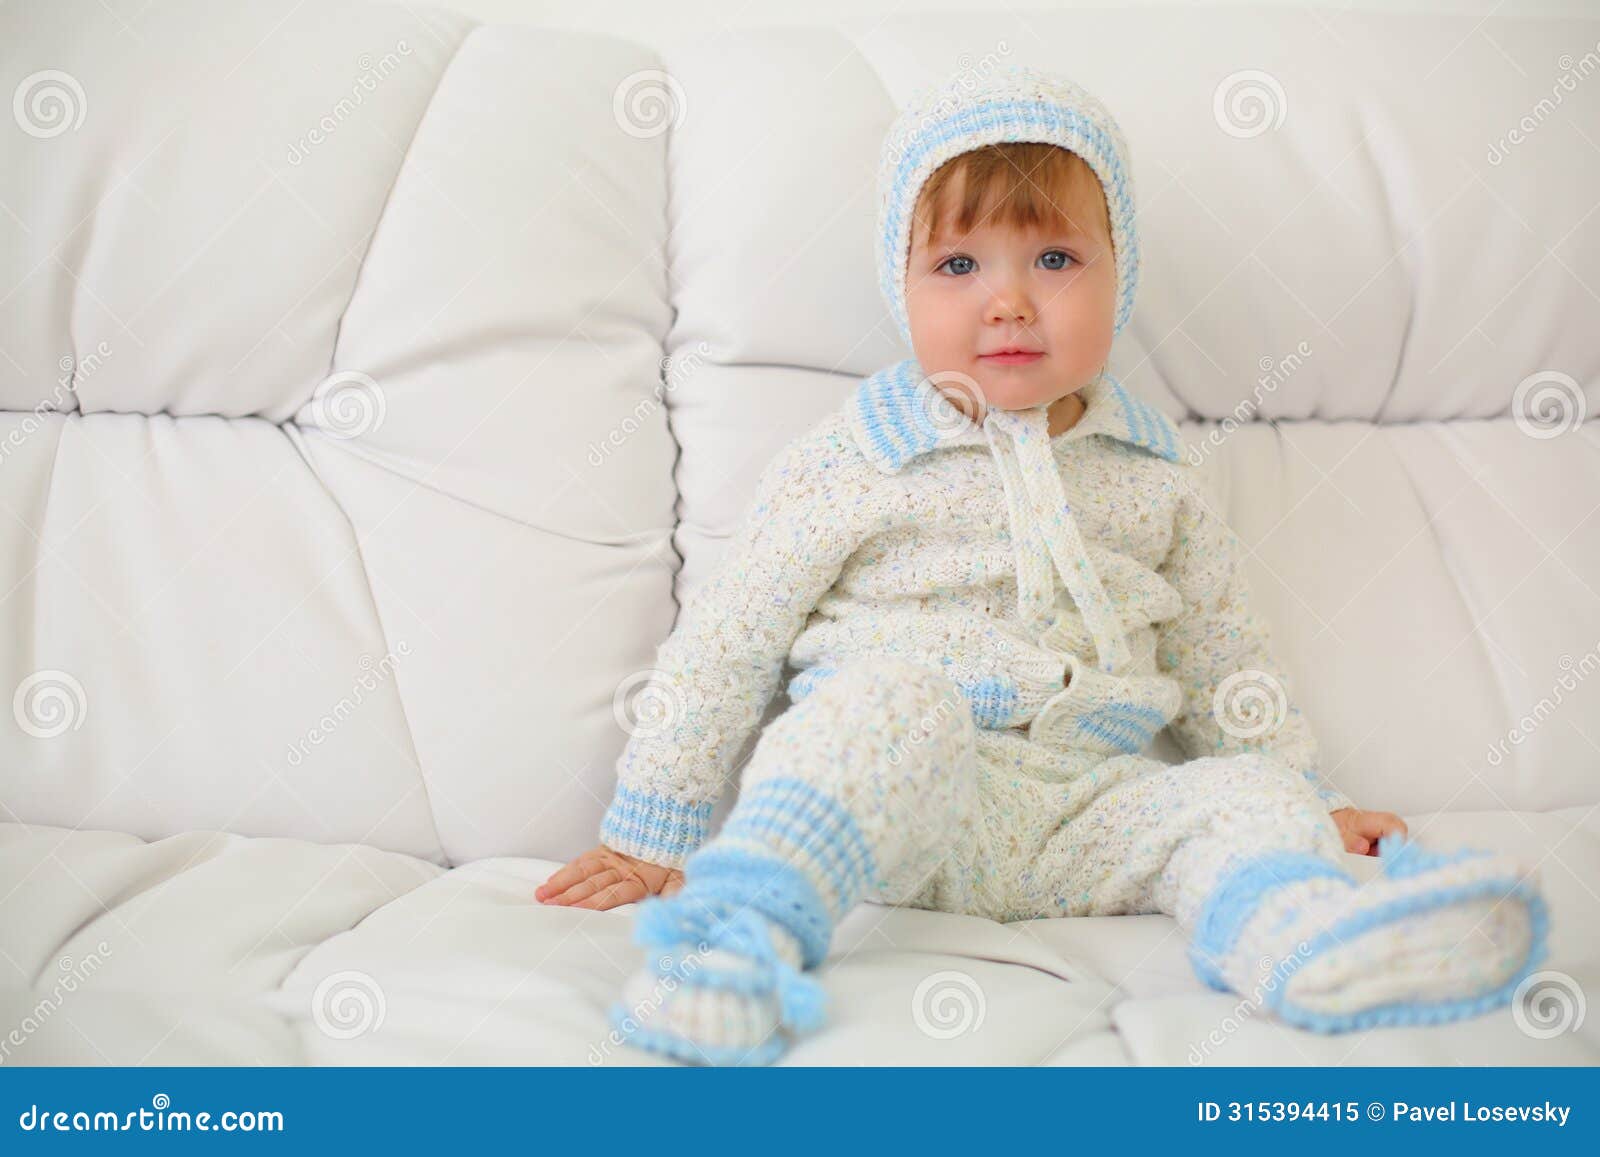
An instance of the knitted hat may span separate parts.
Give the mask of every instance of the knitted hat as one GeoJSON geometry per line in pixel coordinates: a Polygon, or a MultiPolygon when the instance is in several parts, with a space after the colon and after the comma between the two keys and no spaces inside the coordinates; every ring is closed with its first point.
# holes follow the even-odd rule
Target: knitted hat
{"type": "Polygon", "coordinates": [[[1008,65],[974,81],[969,69],[913,97],[894,122],[885,138],[878,179],[878,268],[880,287],[908,346],[911,339],[904,295],[913,213],[922,186],[938,167],[957,155],[998,142],[1040,142],[1058,145],[1082,156],[1100,180],[1107,205],[1115,257],[1117,299],[1114,332],[1120,332],[1131,313],[1139,266],[1131,172],[1126,146],[1114,118],[1096,98],[1066,78],[1008,65]]]}

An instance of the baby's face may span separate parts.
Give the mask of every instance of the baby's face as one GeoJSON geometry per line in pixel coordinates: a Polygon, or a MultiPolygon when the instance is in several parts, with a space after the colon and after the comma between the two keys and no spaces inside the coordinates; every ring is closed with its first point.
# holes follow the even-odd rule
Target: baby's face
{"type": "MultiPolygon", "coordinates": [[[[1112,244],[1088,222],[1021,229],[983,219],[968,233],[954,234],[946,217],[945,234],[930,244],[923,228],[915,228],[908,262],[906,304],[915,357],[926,374],[956,371],[976,380],[983,405],[1011,410],[1052,403],[1093,381],[1109,357],[1115,321],[1115,271],[1112,244]],[[1038,352],[1032,359],[1004,359],[991,355],[1012,348],[1038,352]]],[[[973,407],[955,392],[963,388],[947,380],[940,388],[970,417],[981,420],[981,407],[973,407]]]]}

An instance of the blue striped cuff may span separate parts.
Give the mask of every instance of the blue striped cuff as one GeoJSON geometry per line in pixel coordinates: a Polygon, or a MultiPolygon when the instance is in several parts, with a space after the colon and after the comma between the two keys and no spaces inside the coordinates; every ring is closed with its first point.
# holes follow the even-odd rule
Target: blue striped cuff
{"type": "Polygon", "coordinates": [[[612,801],[602,819],[600,835],[602,843],[616,850],[665,866],[681,868],[688,856],[706,840],[714,801],[693,803],[628,787],[619,783],[612,801]]]}
{"type": "Polygon", "coordinates": [[[1308,771],[1304,776],[1313,786],[1319,799],[1325,804],[1330,812],[1344,808],[1352,808],[1356,806],[1350,798],[1336,787],[1326,783],[1314,773],[1308,771]]]}
{"type": "Polygon", "coordinates": [[[1237,859],[1223,869],[1196,918],[1188,953],[1190,964],[1198,978],[1216,991],[1231,991],[1224,973],[1224,962],[1238,948],[1237,939],[1267,893],[1291,882],[1317,878],[1337,878],[1357,887],[1356,879],[1338,865],[1312,854],[1286,849],[1274,849],[1237,859]]]}

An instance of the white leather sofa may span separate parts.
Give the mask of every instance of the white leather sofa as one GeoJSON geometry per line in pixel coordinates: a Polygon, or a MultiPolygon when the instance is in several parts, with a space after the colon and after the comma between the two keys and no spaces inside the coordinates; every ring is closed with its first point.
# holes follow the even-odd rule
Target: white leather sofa
{"type": "Polygon", "coordinates": [[[1336,782],[1366,807],[1400,812],[1425,846],[1511,848],[1536,864],[1553,910],[1546,975],[1520,1008],[1444,1027],[1325,1037],[1289,1029],[1193,977],[1175,923],[1161,915],[1009,924],[863,904],[839,927],[826,971],[833,1023],[789,1052],[788,1064],[1588,1064],[1600,1059],[1600,1017],[1578,1015],[1600,973],[1600,480],[1600,262],[1600,19],[1192,8],[892,16],[854,40],[829,29],[692,29],[647,43],[398,6],[156,4],[135,16],[79,0],[0,10],[0,91],[13,97],[0,170],[0,687],[12,708],[0,725],[0,1064],[660,1064],[610,1039],[603,1011],[636,961],[631,913],[540,907],[532,892],[557,864],[594,843],[641,672],[740,519],[762,464],[902,350],[876,291],[871,255],[877,149],[898,101],[923,81],[1005,60],[1061,68],[1107,100],[1130,138],[1146,260],[1138,307],[1112,358],[1118,377],[1181,424],[1250,552],[1250,578],[1336,782]]]}

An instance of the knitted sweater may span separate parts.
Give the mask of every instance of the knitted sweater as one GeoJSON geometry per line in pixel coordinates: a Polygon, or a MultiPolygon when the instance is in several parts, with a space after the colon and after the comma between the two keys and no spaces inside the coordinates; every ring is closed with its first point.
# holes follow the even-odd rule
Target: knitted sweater
{"type": "Polygon", "coordinates": [[[1036,740],[1102,758],[1139,752],[1166,726],[1188,757],[1254,752],[1270,755],[1306,777],[1330,810],[1355,805],[1317,775],[1318,744],[1271,652],[1268,628],[1251,607],[1237,537],[1199,493],[1173,423],[1107,375],[1083,388],[1078,424],[1050,439],[1044,432],[1045,411],[991,411],[982,428],[954,411],[909,358],[866,378],[840,409],[786,445],[763,473],[745,522],[709,577],[688,597],[672,634],[658,647],[651,684],[663,718],[635,729],[617,763],[617,789],[600,825],[603,844],[656,863],[679,868],[708,835],[709,817],[745,744],[779,685],[785,662],[799,672],[786,688],[796,702],[851,658],[892,653],[922,661],[949,675],[981,727],[1017,729],[1036,740]],[[998,428],[1012,431],[1017,449],[1045,461],[1065,509],[1039,505],[998,428]]]}

